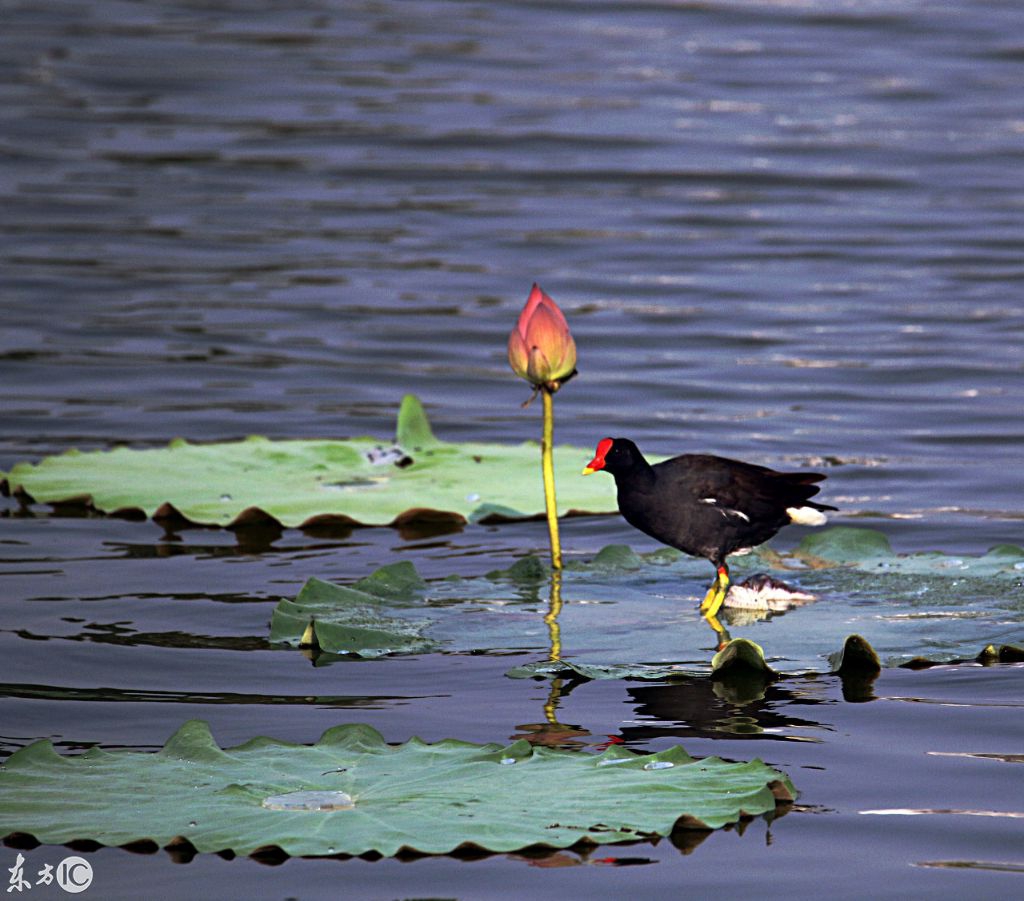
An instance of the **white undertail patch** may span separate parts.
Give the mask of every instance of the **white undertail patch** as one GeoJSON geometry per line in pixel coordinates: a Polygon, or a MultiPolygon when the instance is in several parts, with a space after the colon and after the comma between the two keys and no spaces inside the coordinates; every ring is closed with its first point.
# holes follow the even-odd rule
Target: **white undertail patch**
{"type": "Polygon", "coordinates": [[[824,525],[827,521],[827,517],[825,513],[812,507],[791,507],[786,509],[792,523],[809,526],[819,526],[824,525]]]}

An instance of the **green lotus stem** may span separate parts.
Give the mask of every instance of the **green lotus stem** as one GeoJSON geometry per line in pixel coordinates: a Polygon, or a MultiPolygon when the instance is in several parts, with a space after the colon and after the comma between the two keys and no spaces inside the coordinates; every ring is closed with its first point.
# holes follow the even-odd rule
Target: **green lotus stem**
{"type": "Polygon", "coordinates": [[[543,426],[541,450],[542,454],[542,470],[546,511],[550,542],[552,567],[556,572],[562,569],[562,561],[556,503],[553,458],[553,393],[545,388],[541,388],[543,404],[543,426]]]}

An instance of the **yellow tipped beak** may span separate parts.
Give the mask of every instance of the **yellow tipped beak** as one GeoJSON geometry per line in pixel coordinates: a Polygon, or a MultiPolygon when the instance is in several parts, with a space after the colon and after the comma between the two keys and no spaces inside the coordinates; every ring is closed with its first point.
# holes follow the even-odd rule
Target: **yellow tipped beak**
{"type": "Polygon", "coordinates": [[[606,464],[605,457],[611,448],[613,443],[613,439],[603,439],[598,445],[596,453],[589,463],[582,470],[582,475],[589,475],[605,468],[606,464]]]}

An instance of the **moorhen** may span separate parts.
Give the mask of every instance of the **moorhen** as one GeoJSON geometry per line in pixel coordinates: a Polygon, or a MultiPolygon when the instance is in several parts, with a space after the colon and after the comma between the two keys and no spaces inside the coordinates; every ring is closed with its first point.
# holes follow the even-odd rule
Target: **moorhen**
{"type": "Polygon", "coordinates": [[[750,549],[765,542],[790,523],[816,526],[826,523],[825,511],[838,508],[808,500],[820,491],[816,484],[827,476],[811,472],[784,473],[744,462],[705,454],[685,454],[650,465],[632,440],[624,438],[603,438],[597,445],[595,456],[582,471],[586,475],[603,469],[615,477],[619,510],[628,523],[657,540],[693,556],[704,557],[716,567],[716,576],[699,609],[711,620],[722,605],[730,584],[726,559],[729,554],[750,549]]]}

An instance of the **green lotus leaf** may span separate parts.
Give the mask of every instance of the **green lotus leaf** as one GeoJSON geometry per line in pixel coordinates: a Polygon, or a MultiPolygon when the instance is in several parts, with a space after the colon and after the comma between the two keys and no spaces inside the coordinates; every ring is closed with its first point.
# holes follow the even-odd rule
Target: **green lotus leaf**
{"type": "MultiPolygon", "coordinates": [[[[272,521],[286,527],[311,526],[334,522],[373,525],[401,524],[414,519],[440,519],[458,523],[527,518],[544,512],[538,445],[529,441],[515,446],[484,443],[448,443],[435,439],[419,400],[410,394],[401,403],[394,442],[365,437],[346,440],[270,440],[260,437],[223,443],[195,444],[177,439],[164,448],[74,452],[48,457],[34,464],[19,463],[1,477],[10,491],[50,504],[82,503],[108,514],[148,516],[214,526],[235,527],[272,521]]],[[[592,451],[565,446],[554,448],[560,514],[572,511],[605,513],[616,510],[613,482],[608,479],[586,479],[579,473],[592,451]]]]}
{"type": "Polygon", "coordinates": [[[881,667],[881,663],[876,652],[868,642],[860,635],[854,634],[847,637],[841,650],[828,655],[828,659],[831,671],[841,675],[852,675],[867,676],[879,674],[881,667]]]}
{"type": "Polygon", "coordinates": [[[979,654],[976,659],[980,662],[985,663],[1024,663],[1024,647],[1009,645],[1003,645],[997,648],[992,645],[988,645],[979,654]]]}
{"type": "Polygon", "coordinates": [[[861,562],[881,557],[893,557],[893,551],[887,536],[880,532],[868,529],[838,526],[823,531],[811,533],[804,538],[795,552],[801,556],[816,558],[832,562],[861,562]]]}
{"type": "Polygon", "coordinates": [[[616,544],[604,547],[596,554],[590,563],[592,567],[629,571],[635,571],[642,568],[643,560],[639,555],[628,546],[616,544]]]}
{"type": "Polygon", "coordinates": [[[412,601],[419,597],[427,587],[427,583],[422,579],[411,562],[399,561],[393,564],[387,564],[377,569],[369,576],[355,583],[354,590],[369,594],[381,598],[412,601]]]}
{"type": "Polygon", "coordinates": [[[920,575],[986,576],[1015,573],[1020,574],[1024,569],[1024,548],[1010,544],[997,545],[982,555],[950,555],[938,551],[901,555],[894,553],[887,536],[877,530],[840,526],[836,526],[812,533],[806,536],[792,553],[793,558],[805,561],[818,568],[840,565],[864,571],[920,575]]]}
{"type": "Polygon", "coordinates": [[[729,763],[713,757],[695,761],[678,746],[647,756],[615,747],[599,755],[534,747],[522,740],[509,745],[477,745],[449,739],[430,745],[415,739],[394,748],[368,725],[345,725],[331,728],[311,747],[261,737],[225,751],[217,746],[205,722],[189,721],[156,753],[93,749],[78,757],[60,757],[49,741],[39,741],[11,756],[0,773],[0,836],[23,832],[52,845],[87,839],[109,846],[149,841],[162,845],[185,839],[199,851],[244,854],[275,848],[294,856],[378,853],[389,857],[404,851],[446,853],[468,846],[504,853],[536,844],[564,848],[583,842],[602,844],[669,835],[675,827],[712,829],[775,810],[778,801],[794,799],[796,792],[788,778],[760,762],[729,763]]]}
{"type": "Polygon", "coordinates": [[[384,611],[397,608],[403,612],[404,605],[418,598],[425,584],[411,564],[405,561],[383,567],[350,588],[314,578],[307,581],[294,602],[283,600],[275,607],[271,617],[270,641],[297,646],[313,646],[329,652],[371,658],[393,653],[420,653],[438,649],[437,643],[424,637],[423,631],[431,620],[392,614],[384,611]]]}
{"type": "Polygon", "coordinates": [[[518,583],[535,584],[545,580],[549,577],[551,570],[550,563],[532,555],[528,555],[521,558],[505,570],[495,570],[488,573],[487,578],[491,580],[501,580],[506,579],[518,583]]]}
{"type": "Polygon", "coordinates": [[[765,658],[764,650],[754,642],[744,638],[737,638],[729,641],[713,656],[711,663],[712,676],[719,680],[733,674],[756,675],[768,680],[775,678],[778,674],[769,666],[765,658]]]}
{"type": "MultiPolygon", "coordinates": [[[[552,624],[544,619],[552,608],[550,566],[544,559],[530,556],[480,577],[453,576],[424,583],[409,564],[388,567],[350,587],[311,580],[297,598],[282,600],[273,614],[271,640],[298,646],[309,628],[323,652],[376,656],[388,652],[521,650],[538,654],[539,662],[515,668],[509,675],[520,677],[644,678],[653,679],[707,675],[724,670],[711,660],[723,637],[711,630],[697,609],[711,573],[707,562],[662,550],[644,555],[613,545],[586,559],[568,556],[560,578],[559,659],[551,661],[552,624]],[[405,584],[390,599],[378,584],[405,584]]],[[[767,660],[750,657],[756,671],[762,664],[777,673],[834,672],[854,659],[855,647],[844,645],[843,660],[828,659],[842,637],[854,630],[892,666],[920,658],[939,663],[973,658],[979,647],[1021,644],[1024,620],[1017,589],[1024,563],[1024,551],[1009,545],[975,557],[925,554],[877,556],[885,536],[853,535],[871,557],[850,559],[850,530],[843,529],[837,544],[846,548],[842,562],[815,555],[813,566],[801,548],[789,555],[771,552],[738,557],[731,563],[735,582],[766,568],[813,597],[789,609],[733,609],[728,600],[719,615],[727,639],[746,639],[771,652],[767,660]]],[[[827,531],[819,549],[829,547],[827,531]]],[[[734,644],[730,656],[745,645],[734,644]]]]}

